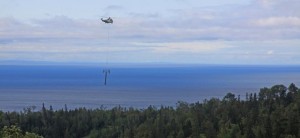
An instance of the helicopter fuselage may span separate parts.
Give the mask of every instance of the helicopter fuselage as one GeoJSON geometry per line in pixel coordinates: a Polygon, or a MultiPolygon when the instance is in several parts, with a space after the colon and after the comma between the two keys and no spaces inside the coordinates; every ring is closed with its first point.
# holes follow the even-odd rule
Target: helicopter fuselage
{"type": "Polygon", "coordinates": [[[102,19],[101,17],[101,19],[104,23],[108,23],[109,25],[109,23],[113,24],[113,20],[110,18],[106,19],[102,19]]]}

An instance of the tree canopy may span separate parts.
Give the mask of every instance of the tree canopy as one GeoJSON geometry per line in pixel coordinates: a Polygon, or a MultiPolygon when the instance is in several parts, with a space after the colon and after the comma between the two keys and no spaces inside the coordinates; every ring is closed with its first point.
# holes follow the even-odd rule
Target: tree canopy
{"type": "Polygon", "coordinates": [[[283,85],[276,85],[270,88],[263,88],[257,93],[248,93],[245,99],[241,99],[232,93],[226,94],[223,99],[213,98],[199,102],[194,103],[178,102],[176,107],[167,107],[163,106],[159,107],[150,106],[146,109],[126,108],[119,106],[109,109],[102,108],[96,109],[91,109],[81,108],[69,110],[67,108],[59,110],[53,110],[51,106],[48,110],[45,106],[39,111],[33,111],[30,107],[20,112],[0,112],[0,125],[2,136],[13,135],[21,135],[24,137],[28,135],[37,138],[41,136],[48,138],[59,137],[70,138],[80,137],[93,138],[103,137],[110,138],[139,138],[143,137],[148,138],[184,138],[188,137],[195,138],[263,138],[293,138],[300,137],[300,91],[293,83],[287,87],[283,85]]]}

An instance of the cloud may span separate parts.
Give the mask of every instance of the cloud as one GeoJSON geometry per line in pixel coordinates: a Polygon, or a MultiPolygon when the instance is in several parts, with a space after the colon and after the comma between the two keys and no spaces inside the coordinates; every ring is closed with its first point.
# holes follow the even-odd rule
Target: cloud
{"type": "Polygon", "coordinates": [[[35,19],[25,22],[11,18],[0,18],[0,36],[2,39],[2,41],[13,42],[31,42],[36,41],[36,42],[49,40],[54,42],[57,41],[61,41],[71,39],[89,39],[102,38],[106,37],[106,34],[101,32],[105,28],[100,25],[100,21],[95,20],[91,20],[79,19],[77,20],[69,18],[65,16],[55,16],[57,17],[46,19],[35,19]]]}
{"type": "Polygon", "coordinates": [[[258,3],[265,7],[271,6],[272,5],[277,2],[279,1],[277,0],[256,0],[258,3]]]}
{"type": "Polygon", "coordinates": [[[276,27],[280,26],[287,27],[292,27],[297,26],[295,27],[300,27],[300,17],[295,17],[296,16],[292,17],[270,17],[263,19],[256,20],[254,23],[255,25],[265,27],[276,27]]]}
{"type": "Polygon", "coordinates": [[[142,13],[130,12],[129,15],[134,18],[156,18],[160,17],[160,14],[156,13],[149,13],[145,14],[147,13],[142,13]]]}
{"type": "Polygon", "coordinates": [[[154,51],[160,53],[209,53],[224,50],[222,49],[230,48],[231,46],[226,44],[222,41],[211,41],[213,42],[207,41],[200,41],[196,42],[180,42],[162,43],[139,43],[136,45],[151,46],[154,51]]]}
{"type": "MultiPolygon", "coordinates": [[[[224,9],[216,7],[201,8],[181,9],[170,11],[169,9],[170,17],[153,12],[144,13],[132,12],[128,13],[129,17],[121,17],[115,18],[115,24],[109,27],[94,19],[76,19],[65,16],[56,16],[52,18],[40,19],[35,19],[24,22],[14,19],[0,19],[0,24],[2,32],[0,28],[0,36],[4,38],[24,40],[24,38],[47,39],[105,39],[109,30],[111,38],[120,41],[144,41],[159,42],[213,40],[258,40],[285,39],[296,38],[300,35],[299,22],[300,16],[294,15],[286,16],[281,8],[275,7],[280,9],[281,15],[275,16],[268,16],[272,14],[278,14],[274,7],[267,9],[263,8],[256,4],[239,7],[234,6],[224,9]],[[271,30],[267,27],[280,27],[271,30]],[[297,28],[289,29],[291,26],[297,28]]],[[[119,7],[118,5],[111,5],[112,9],[119,7]]],[[[5,41],[9,43],[14,41],[5,41]]]]}
{"type": "Polygon", "coordinates": [[[105,11],[110,10],[121,10],[125,8],[119,5],[110,5],[104,8],[105,11]]]}
{"type": "MultiPolygon", "coordinates": [[[[119,15],[125,15],[114,19],[115,23],[112,25],[103,24],[100,20],[94,19],[86,19],[72,18],[65,15],[43,18],[25,20],[13,18],[0,18],[0,56],[8,58],[38,58],[50,60],[64,60],[81,59],[99,61],[103,59],[105,53],[109,51],[115,61],[147,61],[160,60],[156,57],[164,57],[162,61],[169,61],[210,62],[225,63],[229,62],[236,63],[240,63],[251,60],[261,63],[276,62],[277,56],[283,59],[288,55],[294,59],[300,59],[299,55],[294,51],[300,51],[299,47],[300,29],[300,11],[298,6],[299,2],[292,0],[288,3],[281,0],[268,1],[264,0],[253,0],[252,3],[239,6],[234,5],[230,5],[225,8],[221,6],[201,7],[193,6],[189,8],[168,9],[163,12],[150,11],[146,12],[131,11],[127,11],[119,15]],[[106,47],[110,44],[110,48],[106,47]],[[108,42],[108,35],[110,39],[108,42]]],[[[116,5],[112,5],[107,7],[115,12],[124,7],[116,5]]],[[[292,63],[299,63],[299,61],[293,60],[292,63]]]]}
{"type": "Polygon", "coordinates": [[[267,51],[268,56],[269,55],[271,55],[275,52],[272,50],[271,50],[267,51]]]}

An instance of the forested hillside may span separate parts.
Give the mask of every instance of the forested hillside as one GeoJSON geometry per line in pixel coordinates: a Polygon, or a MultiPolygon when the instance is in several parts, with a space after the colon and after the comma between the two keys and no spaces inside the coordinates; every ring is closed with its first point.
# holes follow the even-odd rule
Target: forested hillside
{"type": "Polygon", "coordinates": [[[126,108],[118,107],[110,109],[101,108],[97,109],[89,109],[81,108],[73,110],[64,109],[58,110],[54,110],[50,107],[43,107],[41,111],[33,111],[29,108],[21,112],[0,112],[0,128],[2,128],[1,135],[7,134],[7,128],[20,128],[21,133],[34,135],[33,133],[40,135],[46,138],[78,138],[82,137],[93,138],[124,138],[142,138],[146,137],[153,138],[184,138],[188,137],[197,138],[270,138],[293,138],[300,137],[300,91],[293,83],[287,87],[283,85],[276,85],[270,88],[263,88],[257,93],[250,93],[246,95],[246,99],[243,100],[231,93],[226,94],[223,99],[212,98],[204,101],[191,104],[179,101],[176,107],[154,107],[150,106],[145,109],[126,108]]]}

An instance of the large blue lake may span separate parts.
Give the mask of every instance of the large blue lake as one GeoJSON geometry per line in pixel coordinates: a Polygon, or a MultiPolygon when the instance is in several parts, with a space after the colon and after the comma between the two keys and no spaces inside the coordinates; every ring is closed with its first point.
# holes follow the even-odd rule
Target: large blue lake
{"type": "Polygon", "coordinates": [[[222,98],[226,93],[231,92],[242,97],[241,98],[245,97],[246,93],[259,92],[259,88],[270,87],[276,84],[283,84],[287,86],[291,83],[295,83],[298,87],[300,84],[300,66],[224,66],[220,65],[184,66],[147,66],[141,67],[137,66],[133,67],[110,67],[111,72],[108,77],[108,85],[104,87],[104,75],[101,66],[22,66],[2,65],[0,68],[0,109],[6,111],[20,111],[24,108],[32,106],[36,106],[38,111],[44,103],[48,108],[51,104],[54,109],[64,108],[65,104],[70,109],[81,107],[92,108],[97,108],[103,106],[109,108],[119,105],[127,107],[144,108],[150,105],[158,106],[162,105],[167,106],[175,106],[177,101],[196,102],[213,97],[222,98]]]}

